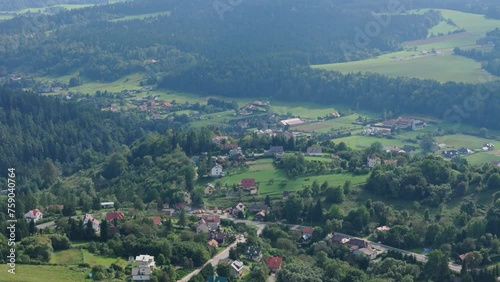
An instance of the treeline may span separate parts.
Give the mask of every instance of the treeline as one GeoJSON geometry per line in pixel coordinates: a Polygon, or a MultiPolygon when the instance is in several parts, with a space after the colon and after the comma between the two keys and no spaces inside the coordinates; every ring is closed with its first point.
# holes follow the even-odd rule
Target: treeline
{"type": "Polygon", "coordinates": [[[148,0],[105,5],[63,12],[53,16],[41,15],[28,15],[0,23],[0,64],[4,73],[19,71],[63,75],[79,70],[81,75],[90,79],[110,81],[133,72],[146,71],[154,78],[157,73],[168,74],[181,73],[204,59],[230,61],[234,58],[258,58],[264,54],[288,58],[301,65],[335,62],[369,57],[382,52],[399,50],[402,41],[425,38],[429,28],[440,22],[440,13],[430,11],[422,15],[392,15],[391,24],[383,28],[383,32],[370,39],[363,48],[348,48],[349,54],[344,54],[340,44],[354,45],[354,30],[344,29],[339,26],[366,26],[366,19],[373,18],[370,1],[361,1],[355,6],[339,4],[343,9],[325,4],[313,5],[299,1],[280,1],[276,2],[260,1],[245,2],[225,15],[222,21],[212,4],[205,1],[171,1],[148,0]],[[170,10],[171,16],[161,16],[153,19],[116,22],[109,21],[130,14],[150,13],[170,10]],[[156,59],[158,63],[145,65],[147,59],[156,59]]]}
{"type": "Polygon", "coordinates": [[[500,30],[498,28],[494,30],[487,33],[485,38],[478,40],[478,43],[486,45],[487,44],[494,44],[493,50],[489,51],[486,51],[475,49],[476,48],[465,50],[458,48],[454,48],[454,54],[463,56],[482,62],[482,68],[495,75],[500,76],[500,30]]]}
{"type": "Polygon", "coordinates": [[[490,18],[500,19],[500,7],[497,0],[492,0],[472,1],[464,0],[444,0],[440,1],[426,0],[422,0],[416,1],[409,0],[403,2],[407,7],[420,8],[435,8],[456,10],[469,13],[481,14],[485,15],[490,18]]]}
{"type": "Polygon", "coordinates": [[[270,59],[256,60],[237,60],[222,62],[209,62],[201,64],[181,74],[173,75],[167,75],[160,84],[161,87],[178,89],[203,94],[215,93],[228,97],[263,97],[286,101],[318,102],[323,104],[332,103],[341,103],[349,105],[355,109],[362,109],[380,112],[390,110],[396,115],[404,113],[413,113],[426,114],[441,118],[447,119],[451,122],[465,122],[488,128],[500,128],[500,119],[495,111],[500,107],[499,88],[498,83],[482,84],[477,85],[451,82],[443,84],[430,80],[423,80],[408,78],[389,78],[382,75],[369,73],[365,74],[342,74],[330,71],[315,70],[308,67],[297,66],[292,62],[285,60],[274,60],[270,59]],[[463,108],[469,99],[474,99],[474,110],[464,113],[463,108]]]}

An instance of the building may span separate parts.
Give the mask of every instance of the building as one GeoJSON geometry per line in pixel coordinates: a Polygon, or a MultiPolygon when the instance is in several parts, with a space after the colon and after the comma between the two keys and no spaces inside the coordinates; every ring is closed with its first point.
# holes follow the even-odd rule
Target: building
{"type": "Polygon", "coordinates": [[[378,238],[379,234],[390,230],[390,227],[386,226],[381,226],[376,228],[373,235],[376,240],[378,238]]]}
{"type": "Polygon", "coordinates": [[[234,216],[238,216],[240,212],[244,212],[245,211],[245,207],[243,203],[239,202],[241,203],[239,203],[231,210],[231,214],[234,216]]]}
{"type": "Polygon", "coordinates": [[[371,248],[368,242],[365,240],[357,238],[350,238],[350,240],[346,243],[351,246],[351,250],[355,250],[364,248],[368,248],[371,249],[371,248]]]}
{"type": "Polygon", "coordinates": [[[447,150],[442,152],[442,156],[446,158],[452,158],[458,156],[459,156],[459,152],[456,150],[447,150]]]}
{"type": "Polygon", "coordinates": [[[426,125],[423,121],[419,120],[413,120],[412,122],[411,129],[414,131],[424,129],[426,125]]]}
{"type": "Polygon", "coordinates": [[[367,164],[369,168],[374,168],[376,166],[381,164],[381,159],[378,157],[374,155],[371,155],[367,157],[367,164]]]}
{"type": "Polygon", "coordinates": [[[484,147],[489,151],[491,151],[495,149],[495,145],[491,143],[486,143],[488,144],[484,144],[483,148],[484,147]]]}
{"type": "Polygon", "coordinates": [[[408,154],[410,155],[414,153],[415,152],[417,148],[415,146],[405,145],[404,145],[402,149],[408,154]]]}
{"type": "Polygon", "coordinates": [[[223,141],[225,142],[229,140],[228,136],[215,136],[211,138],[212,142],[218,145],[220,145],[223,141]]]}
{"type": "Polygon", "coordinates": [[[347,236],[341,234],[335,233],[334,233],[332,237],[332,241],[337,244],[347,244],[350,240],[351,239],[347,236]]]}
{"type": "Polygon", "coordinates": [[[154,217],[149,217],[149,218],[153,223],[153,225],[158,226],[162,224],[161,219],[159,216],[152,216],[154,217]]]}
{"type": "Polygon", "coordinates": [[[280,121],[280,124],[283,126],[294,126],[303,124],[306,123],[299,118],[291,118],[293,119],[288,119],[280,121]]]}
{"type": "Polygon", "coordinates": [[[218,215],[202,215],[202,219],[206,222],[208,222],[215,223],[219,225],[220,223],[220,216],[218,215]]]}
{"type": "Polygon", "coordinates": [[[277,272],[281,267],[283,259],[281,257],[277,257],[268,257],[266,260],[266,264],[268,268],[269,268],[271,272],[277,272]]]}
{"type": "Polygon", "coordinates": [[[83,217],[83,226],[86,227],[89,221],[92,222],[92,228],[96,231],[94,232],[99,232],[100,230],[100,221],[96,219],[95,220],[91,214],[85,214],[83,217]]]}
{"type": "Polygon", "coordinates": [[[146,266],[138,266],[133,268],[132,269],[131,274],[133,282],[134,281],[150,281],[152,273],[152,269],[146,266]]]}
{"type": "Polygon", "coordinates": [[[309,156],[322,156],[322,148],[318,146],[310,146],[312,147],[308,147],[307,150],[306,155],[309,156]]]}
{"type": "Polygon", "coordinates": [[[267,213],[269,211],[269,207],[266,204],[262,203],[253,203],[249,205],[248,210],[253,213],[254,213],[258,212],[263,211],[267,213]]]}
{"type": "Polygon", "coordinates": [[[461,147],[463,148],[458,149],[458,153],[462,155],[464,155],[471,154],[473,151],[465,147],[461,147]]]}
{"type": "Polygon", "coordinates": [[[244,255],[246,259],[251,260],[258,262],[260,261],[262,257],[261,248],[257,246],[247,246],[245,250],[245,251],[244,255]]]}
{"type": "Polygon", "coordinates": [[[36,222],[43,219],[43,213],[38,209],[34,209],[29,211],[24,215],[24,218],[28,221],[34,220],[32,221],[36,222]]]}
{"type": "Polygon", "coordinates": [[[362,249],[357,249],[353,251],[353,255],[358,256],[364,256],[370,258],[368,259],[373,260],[376,258],[377,254],[374,250],[367,248],[360,248],[362,249]]]}
{"type": "Polygon", "coordinates": [[[209,247],[213,247],[217,248],[219,243],[214,239],[210,240],[207,244],[209,247]]]}
{"type": "Polygon", "coordinates": [[[223,177],[224,175],[223,171],[223,167],[221,165],[217,164],[218,165],[213,166],[211,170],[211,177],[223,177]]]}
{"type": "Polygon", "coordinates": [[[204,194],[207,196],[209,196],[213,194],[215,190],[215,188],[213,184],[209,183],[208,183],[204,185],[204,194]]]}
{"type": "Polygon", "coordinates": [[[138,263],[139,266],[142,266],[150,268],[152,270],[156,268],[155,260],[154,256],[146,255],[140,255],[135,257],[135,262],[138,263]]]}
{"type": "Polygon", "coordinates": [[[289,191],[283,191],[282,195],[282,199],[285,200],[287,200],[291,192],[289,191]]]}
{"type": "Polygon", "coordinates": [[[101,203],[101,208],[105,209],[108,208],[113,208],[114,206],[114,202],[101,202],[100,205],[101,203]]]}
{"type": "Polygon", "coordinates": [[[247,178],[249,179],[243,178],[245,179],[242,179],[239,185],[243,190],[248,190],[255,189],[257,187],[256,182],[254,178],[247,178]]]}
{"type": "Polygon", "coordinates": [[[260,221],[264,221],[266,214],[267,213],[263,210],[259,212],[257,212],[254,216],[254,220],[260,221]]]}
{"type": "Polygon", "coordinates": [[[236,260],[231,263],[230,274],[233,277],[238,278],[242,276],[242,272],[244,264],[240,261],[236,260]]]}
{"type": "Polygon", "coordinates": [[[114,212],[108,212],[106,215],[106,221],[111,222],[111,221],[124,219],[125,217],[123,213],[124,212],[120,212],[116,211],[114,212]]]}
{"type": "Polygon", "coordinates": [[[271,155],[277,157],[282,157],[284,154],[284,150],[283,146],[270,146],[269,150],[265,153],[267,153],[267,155],[271,155]]]}

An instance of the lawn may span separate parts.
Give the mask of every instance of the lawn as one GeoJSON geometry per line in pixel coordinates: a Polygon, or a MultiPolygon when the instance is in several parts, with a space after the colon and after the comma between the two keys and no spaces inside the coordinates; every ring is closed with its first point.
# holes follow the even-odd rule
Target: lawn
{"type": "Polygon", "coordinates": [[[70,88],[70,91],[76,92],[80,92],[86,94],[95,94],[96,91],[103,91],[107,90],[109,92],[120,92],[124,90],[130,90],[139,89],[140,87],[139,83],[143,78],[144,75],[141,73],[136,73],[121,78],[115,81],[111,82],[86,82],[79,86],[70,88]]]}
{"type": "MultiPolygon", "coordinates": [[[[461,56],[452,55],[452,48],[457,47],[466,47],[476,45],[476,40],[482,37],[488,32],[500,26],[500,20],[488,19],[481,15],[460,12],[441,9],[441,13],[445,19],[451,19],[458,27],[452,26],[444,21],[429,30],[429,34],[446,33],[454,30],[464,28],[466,32],[429,38],[405,43],[404,45],[416,49],[411,51],[403,51],[386,54],[372,59],[351,62],[320,65],[312,65],[313,68],[339,71],[344,73],[361,72],[374,72],[384,74],[393,77],[403,76],[437,80],[441,82],[452,81],[478,83],[500,79],[500,77],[492,75],[481,69],[481,63],[461,56]],[[434,48],[440,53],[436,56],[428,55],[422,56],[421,51],[428,51],[434,48]]],[[[426,10],[413,11],[420,14],[426,10]]]]}
{"type": "Polygon", "coordinates": [[[8,20],[13,18],[14,16],[10,14],[4,13],[0,13],[0,21],[4,20],[8,20]]]}
{"type": "Polygon", "coordinates": [[[35,282],[46,281],[57,282],[80,281],[85,281],[85,277],[88,271],[80,268],[70,269],[70,267],[62,266],[36,265],[26,265],[16,264],[16,270],[14,275],[7,273],[8,265],[2,264],[0,267],[0,281],[17,282],[15,281],[30,282],[35,282]]]}
{"type": "Polygon", "coordinates": [[[144,14],[135,15],[127,16],[111,20],[113,22],[125,21],[130,20],[142,20],[148,18],[156,17],[160,16],[164,16],[164,15],[168,16],[172,13],[169,11],[164,11],[162,12],[158,12],[154,13],[144,14]]]}
{"type": "Polygon", "coordinates": [[[345,183],[345,181],[350,180],[353,185],[357,185],[365,183],[368,175],[355,176],[350,174],[337,174],[314,176],[301,177],[296,179],[289,179],[285,172],[274,167],[272,163],[273,159],[263,159],[255,161],[255,164],[250,165],[249,171],[229,175],[220,179],[221,183],[229,185],[240,183],[242,178],[255,178],[258,183],[259,181],[259,195],[263,196],[270,195],[270,196],[281,195],[283,191],[294,191],[301,190],[306,186],[312,185],[313,180],[317,180],[320,184],[327,180],[330,185],[341,185],[345,183]]]}
{"type": "Polygon", "coordinates": [[[418,144],[414,144],[409,142],[405,142],[404,140],[398,138],[394,139],[380,138],[369,136],[365,136],[356,135],[340,138],[334,139],[331,141],[338,145],[340,142],[344,142],[348,147],[355,149],[363,149],[368,147],[375,142],[380,142],[385,147],[397,147],[401,148],[405,145],[409,145],[414,146],[418,148],[419,146],[418,144]]]}
{"type": "Polygon", "coordinates": [[[391,58],[387,58],[387,55],[372,59],[344,63],[340,63],[311,66],[314,68],[339,71],[343,73],[364,72],[371,72],[383,74],[392,77],[398,77],[402,76],[426,79],[433,79],[442,82],[451,81],[455,81],[473,83],[481,83],[485,81],[493,81],[500,78],[491,74],[481,69],[481,63],[465,57],[454,55],[450,53],[444,53],[434,56],[430,55],[424,56],[411,56],[391,58]]]}
{"type": "Polygon", "coordinates": [[[478,153],[470,155],[465,157],[470,164],[479,165],[486,164],[484,163],[489,163],[495,161],[500,161],[500,156],[492,154],[485,152],[480,152],[482,153],[478,153]]]}
{"type": "Polygon", "coordinates": [[[50,263],[56,264],[71,265],[76,265],[84,262],[82,250],[78,249],[70,249],[66,250],[57,252],[54,252],[51,258],[50,263]]]}
{"type": "Polygon", "coordinates": [[[105,257],[100,255],[94,254],[91,253],[86,250],[83,250],[83,257],[84,263],[87,263],[91,265],[91,266],[96,265],[110,266],[113,262],[123,267],[127,265],[127,261],[121,258],[114,256],[105,257]]]}
{"type": "Polygon", "coordinates": [[[493,143],[496,147],[500,146],[500,142],[493,140],[482,138],[475,136],[460,134],[453,135],[449,135],[438,137],[436,137],[436,142],[443,143],[456,148],[466,147],[472,150],[482,148],[484,144],[489,143],[493,143]]]}

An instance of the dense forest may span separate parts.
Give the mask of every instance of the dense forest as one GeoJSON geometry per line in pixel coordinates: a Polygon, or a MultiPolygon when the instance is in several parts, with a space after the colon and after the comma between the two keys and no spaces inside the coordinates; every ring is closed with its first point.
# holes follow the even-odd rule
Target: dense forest
{"type": "Polygon", "coordinates": [[[107,3],[109,0],[4,0],[0,2],[0,11],[15,11],[24,9],[29,8],[41,8],[55,5],[64,4],[100,4],[107,3]]]}

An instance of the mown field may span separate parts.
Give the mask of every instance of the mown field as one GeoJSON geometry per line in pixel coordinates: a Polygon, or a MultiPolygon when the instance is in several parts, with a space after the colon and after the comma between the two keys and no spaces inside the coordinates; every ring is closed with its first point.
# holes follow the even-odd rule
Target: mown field
{"type": "MultiPolygon", "coordinates": [[[[326,181],[331,185],[341,185],[345,183],[345,181],[350,180],[353,185],[359,185],[365,183],[367,175],[356,176],[349,174],[337,174],[314,176],[300,177],[296,179],[290,179],[283,170],[277,169],[272,165],[273,159],[260,159],[250,166],[248,171],[228,175],[219,179],[204,179],[199,185],[209,182],[213,183],[219,180],[224,184],[231,185],[240,183],[242,178],[254,178],[259,184],[259,196],[267,196],[265,195],[275,196],[282,195],[283,191],[296,191],[301,190],[306,186],[310,186],[314,180],[318,181],[320,184],[326,181]]],[[[323,158],[321,161],[325,161],[323,158]]]]}
{"type": "MultiPolygon", "coordinates": [[[[488,19],[481,15],[460,12],[450,10],[438,9],[445,19],[451,19],[457,26],[453,26],[444,21],[429,30],[429,35],[427,39],[409,42],[405,44],[407,50],[383,55],[372,59],[343,63],[316,65],[311,67],[339,71],[344,73],[361,72],[372,72],[379,73],[393,77],[403,76],[437,80],[441,82],[452,81],[478,83],[500,79],[500,77],[492,75],[481,69],[481,63],[461,56],[452,55],[452,48],[457,47],[468,47],[476,45],[476,40],[484,36],[487,32],[500,27],[500,20],[488,19]],[[438,55],[425,55],[421,52],[434,49],[438,51],[438,55]],[[466,32],[448,35],[446,34],[463,28],[466,32]],[[429,37],[440,33],[447,35],[437,37],[429,37]]],[[[419,10],[419,14],[426,10],[419,10]]]]}
{"type": "Polygon", "coordinates": [[[84,279],[88,273],[84,268],[80,268],[63,266],[41,265],[26,265],[16,264],[16,270],[14,275],[7,273],[8,265],[2,264],[0,267],[0,281],[13,282],[37,282],[48,281],[53,282],[86,281],[92,281],[89,279],[84,279]]]}

